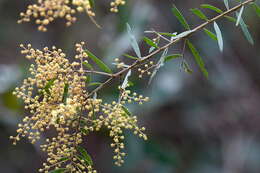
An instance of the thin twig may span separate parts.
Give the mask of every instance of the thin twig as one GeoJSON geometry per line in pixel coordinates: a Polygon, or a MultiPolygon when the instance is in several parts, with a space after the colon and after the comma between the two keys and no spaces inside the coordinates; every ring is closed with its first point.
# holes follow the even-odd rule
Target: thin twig
{"type": "MultiPolygon", "coordinates": [[[[232,8],[217,16],[198,26],[194,28],[191,32],[184,36],[176,39],[170,42],[164,46],[159,48],[148,55],[141,58],[135,61],[133,64],[126,68],[116,73],[112,74],[104,73],[105,72],[89,71],[84,71],[88,73],[93,73],[105,75],[110,76],[105,82],[101,84],[96,88],[89,93],[86,98],[88,98],[92,96],[93,94],[97,92],[110,82],[115,78],[121,77],[123,74],[134,68],[138,66],[142,63],[148,60],[154,56],[155,55],[166,49],[191,35],[196,32],[202,29],[209,24],[210,24],[219,19],[239,9],[243,6],[250,3],[256,1],[254,0],[248,0],[232,8]]],[[[82,118],[82,111],[81,113],[78,120],[78,125],[76,129],[76,134],[79,132],[80,128],[80,122],[82,118]]],[[[74,148],[76,145],[76,143],[74,143],[74,148]]]]}
{"type": "Polygon", "coordinates": [[[150,33],[155,34],[159,37],[167,41],[167,42],[171,42],[172,41],[167,38],[163,36],[159,33],[154,30],[151,31],[145,31],[145,33],[150,33]]]}
{"type": "Polygon", "coordinates": [[[88,98],[96,92],[103,88],[104,86],[112,81],[113,78],[116,78],[134,68],[139,65],[139,64],[148,60],[155,55],[175,44],[184,39],[188,37],[198,31],[202,29],[208,25],[225,16],[241,8],[241,7],[246,5],[255,1],[256,0],[247,0],[234,7],[207,21],[198,26],[191,30],[191,32],[190,32],[184,36],[176,39],[167,44],[162,47],[159,48],[148,55],[141,58],[135,61],[133,64],[126,68],[114,74],[108,79],[98,87],[88,94],[87,98],[88,98]]]}

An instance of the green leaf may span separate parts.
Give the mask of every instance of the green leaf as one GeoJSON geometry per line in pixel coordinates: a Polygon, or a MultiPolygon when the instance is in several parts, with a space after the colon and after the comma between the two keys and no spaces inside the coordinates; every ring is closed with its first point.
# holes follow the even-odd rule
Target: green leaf
{"type": "Polygon", "coordinates": [[[86,84],[89,84],[91,81],[91,76],[89,75],[87,76],[86,77],[86,81],[85,79],[86,84]]]}
{"type": "Polygon", "coordinates": [[[173,6],[172,11],[175,16],[176,16],[179,21],[183,26],[185,29],[190,30],[190,28],[187,22],[184,17],[181,13],[177,8],[178,7],[173,6]]]}
{"type": "Polygon", "coordinates": [[[84,135],[88,135],[89,133],[89,131],[84,128],[79,129],[81,130],[81,131],[84,135]]]}
{"type": "Polygon", "coordinates": [[[128,109],[127,107],[126,109],[126,107],[122,105],[122,107],[123,111],[127,114],[125,115],[131,116],[132,114],[131,113],[128,109]]]}
{"type": "Polygon", "coordinates": [[[80,126],[86,126],[87,124],[86,120],[80,120],[79,123],[80,121],[80,126]]]}
{"type": "Polygon", "coordinates": [[[95,86],[103,84],[99,82],[91,82],[93,83],[89,83],[88,86],[90,87],[91,86],[95,86]]]}
{"type": "Polygon", "coordinates": [[[187,43],[189,48],[195,59],[195,60],[199,67],[201,71],[204,75],[207,79],[208,77],[208,72],[206,68],[205,69],[205,64],[199,53],[194,46],[188,39],[186,42],[187,43]]]}
{"type": "Polygon", "coordinates": [[[253,8],[254,8],[256,13],[258,16],[259,18],[260,16],[260,8],[255,2],[253,3],[252,4],[253,8]]]}
{"type": "Polygon", "coordinates": [[[191,8],[193,9],[190,9],[193,13],[201,19],[204,20],[208,20],[208,19],[204,13],[200,10],[196,8],[191,8]]]}
{"type": "Polygon", "coordinates": [[[156,48],[160,48],[155,44],[157,43],[155,43],[150,39],[147,37],[143,37],[143,40],[149,45],[156,48]]]}
{"type": "Polygon", "coordinates": [[[133,82],[128,80],[128,85],[130,86],[134,86],[134,83],[133,82]]]}
{"type": "Polygon", "coordinates": [[[182,64],[182,66],[185,72],[189,74],[192,74],[193,72],[193,70],[191,69],[186,61],[183,61],[182,64]]]}
{"type": "Polygon", "coordinates": [[[204,28],[204,32],[211,38],[216,41],[218,40],[216,35],[210,31],[208,29],[204,28]]]}
{"type": "Polygon", "coordinates": [[[220,51],[223,52],[223,40],[221,31],[219,27],[215,21],[214,23],[214,27],[216,34],[219,47],[220,51]]]}
{"type": "Polygon", "coordinates": [[[64,161],[69,160],[69,157],[64,157],[58,160],[61,162],[64,161]]]}
{"type": "Polygon", "coordinates": [[[218,13],[222,13],[224,12],[220,9],[212,5],[208,4],[203,4],[202,3],[201,8],[204,8],[212,10],[218,13]]]}
{"type": "Polygon", "coordinates": [[[94,70],[93,66],[90,64],[86,62],[83,62],[83,64],[87,69],[94,70]]]}
{"type": "MultiPolygon", "coordinates": [[[[254,43],[254,41],[249,31],[247,26],[244,21],[242,17],[241,18],[239,23],[242,30],[244,34],[244,35],[248,41],[249,43],[253,45],[254,43]]],[[[238,16],[238,13],[235,14],[238,16]]]]}
{"type": "Polygon", "coordinates": [[[47,93],[48,94],[50,95],[50,91],[48,90],[52,87],[50,86],[53,86],[54,82],[56,79],[56,78],[49,80],[45,86],[44,89],[47,93]]]}
{"type": "Polygon", "coordinates": [[[95,1],[93,0],[89,0],[89,1],[91,8],[94,8],[95,4],[95,1]]]}
{"type": "Polygon", "coordinates": [[[51,173],[62,173],[66,171],[68,169],[64,168],[60,168],[56,169],[50,172],[51,173]]]}
{"type": "Polygon", "coordinates": [[[180,54],[171,54],[173,55],[169,55],[164,58],[164,62],[170,61],[170,60],[182,57],[184,55],[180,54]]]}
{"type": "Polygon", "coordinates": [[[21,108],[22,106],[20,102],[16,96],[12,94],[12,90],[2,93],[1,94],[1,104],[7,108],[11,110],[18,111],[22,110],[21,108]]]}
{"type": "Polygon", "coordinates": [[[229,9],[229,4],[228,0],[224,0],[225,7],[228,9],[229,9]]]}
{"type": "Polygon", "coordinates": [[[244,6],[242,6],[239,13],[237,17],[236,24],[236,26],[238,26],[240,22],[242,15],[242,14],[244,10],[244,6]]]}
{"type": "Polygon", "coordinates": [[[85,161],[88,165],[93,165],[93,161],[92,161],[91,157],[83,147],[79,146],[77,146],[77,148],[79,152],[85,161]]]}
{"type": "Polygon", "coordinates": [[[105,72],[110,73],[111,75],[112,71],[104,62],[103,62],[88,50],[85,50],[89,57],[90,58],[97,64],[99,68],[105,72]]]}
{"type": "Polygon", "coordinates": [[[63,104],[64,102],[65,104],[68,96],[68,93],[69,85],[66,83],[64,87],[64,90],[62,100],[63,104]]]}
{"type": "Polygon", "coordinates": [[[226,19],[230,21],[235,23],[236,21],[237,20],[233,17],[229,16],[224,16],[226,19]]]}
{"type": "Polygon", "coordinates": [[[158,34],[171,37],[175,37],[177,35],[175,34],[163,32],[158,32],[158,34]]]}
{"type": "Polygon", "coordinates": [[[130,43],[136,54],[139,58],[141,58],[141,54],[139,46],[137,41],[134,35],[133,34],[132,30],[129,24],[127,22],[126,26],[127,24],[127,31],[130,38],[130,43]]]}
{"type": "Polygon", "coordinates": [[[124,56],[131,59],[136,60],[140,59],[139,58],[132,56],[128,54],[123,54],[123,56],[124,56]]]}

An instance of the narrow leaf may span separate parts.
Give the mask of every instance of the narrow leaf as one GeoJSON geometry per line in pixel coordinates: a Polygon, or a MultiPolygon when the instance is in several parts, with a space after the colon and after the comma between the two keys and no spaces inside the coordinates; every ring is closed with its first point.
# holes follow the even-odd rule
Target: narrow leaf
{"type": "Polygon", "coordinates": [[[130,43],[136,54],[139,58],[141,58],[141,54],[139,46],[135,37],[133,34],[132,30],[129,24],[127,22],[126,26],[127,24],[127,28],[128,34],[130,38],[130,43]]]}
{"type": "Polygon", "coordinates": [[[143,40],[149,45],[153,47],[157,48],[159,47],[155,44],[157,43],[155,43],[150,39],[148,37],[144,37],[143,40]]]}
{"type": "Polygon", "coordinates": [[[69,85],[66,83],[64,87],[64,90],[62,100],[63,104],[64,102],[65,104],[68,96],[68,93],[69,85]]]}
{"type": "Polygon", "coordinates": [[[129,70],[125,77],[125,78],[122,84],[121,88],[124,89],[126,88],[128,83],[128,79],[131,75],[131,70],[129,70]]]}
{"type": "Polygon", "coordinates": [[[163,66],[164,66],[165,58],[167,56],[168,52],[168,48],[164,50],[160,58],[158,63],[159,63],[158,69],[163,66]]]}
{"type": "Polygon", "coordinates": [[[170,33],[162,32],[158,32],[158,34],[166,36],[173,37],[177,35],[177,33],[170,33]]]}
{"type": "Polygon", "coordinates": [[[128,85],[130,86],[134,86],[134,83],[132,81],[128,81],[128,85]]]}
{"type": "Polygon", "coordinates": [[[64,161],[69,160],[69,157],[64,157],[58,160],[61,162],[64,161]]]}
{"type": "Polygon", "coordinates": [[[236,26],[238,26],[240,22],[244,8],[244,6],[242,6],[239,13],[237,17],[236,24],[236,26]]]}
{"type": "Polygon", "coordinates": [[[62,173],[66,171],[68,169],[64,168],[60,168],[56,169],[50,172],[51,173],[62,173]]]}
{"type": "Polygon", "coordinates": [[[204,28],[204,32],[211,38],[216,41],[218,40],[216,35],[210,31],[208,29],[204,28]]]}
{"type": "Polygon", "coordinates": [[[122,105],[122,107],[123,111],[127,114],[125,115],[131,116],[132,114],[131,113],[128,109],[127,107],[126,109],[126,107],[122,105]]]}
{"type": "Polygon", "coordinates": [[[204,62],[199,53],[194,46],[189,40],[188,39],[186,43],[187,43],[189,48],[195,59],[195,60],[199,67],[201,71],[204,75],[207,79],[208,77],[208,72],[206,68],[205,69],[205,65],[204,62]]]}
{"type": "Polygon", "coordinates": [[[154,49],[155,51],[155,47],[150,47],[148,52],[151,53],[154,49]]]}
{"type": "Polygon", "coordinates": [[[201,8],[204,8],[212,10],[218,13],[222,13],[224,12],[220,9],[212,5],[208,4],[203,4],[202,3],[201,8]]]}
{"type": "Polygon", "coordinates": [[[91,76],[89,75],[87,76],[86,77],[86,81],[85,79],[86,84],[89,84],[91,81],[91,76]]]}
{"type": "Polygon", "coordinates": [[[88,50],[85,50],[89,57],[90,58],[97,64],[99,68],[105,72],[110,73],[111,75],[112,71],[103,61],[102,61],[93,54],[88,50]]]}
{"type": "Polygon", "coordinates": [[[48,94],[50,95],[50,91],[49,90],[54,83],[54,81],[57,79],[55,78],[50,80],[49,80],[45,86],[44,89],[47,93],[48,94]]]}
{"type": "Polygon", "coordinates": [[[226,19],[230,21],[235,23],[236,21],[237,20],[233,17],[229,16],[224,16],[226,19]]]}
{"type": "Polygon", "coordinates": [[[170,60],[182,57],[182,54],[171,54],[173,55],[169,55],[164,58],[164,62],[170,61],[170,60]]]}
{"type": "Polygon", "coordinates": [[[85,61],[84,63],[83,61],[83,64],[87,69],[94,70],[93,66],[85,61]]]}
{"type": "Polygon", "coordinates": [[[93,0],[89,0],[89,1],[91,8],[94,8],[95,4],[95,1],[93,0]]]}
{"type": "Polygon", "coordinates": [[[81,130],[81,131],[84,135],[88,135],[89,133],[89,131],[84,128],[79,129],[81,130]]]}
{"type": "Polygon", "coordinates": [[[77,155],[75,156],[79,161],[83,162],[81,161],[85,161],[82,163],[87,166],[89,166],[89,164],[84,158],[82,155],[77,155]]]}
{"type": "Polygon", "coordinates": [[[225,7],[228,9],[229,9],[229,4],[228,0],[224,0],[225,7]]]}
{"type": "Polygon", "coordinates": [[[260,16],[260,8],[256,3],[252,3],[253,8],[254,8],[256,13],[258,16],[259,18],[260,16]]]}
{"type": "Polygon", "coordinates": [[[128,54],[123,54],[123,56],[124,56],[131,59],[136,60],[139,58],[132,56],[128,54]]]}
{"type": "Polygon", "coordinates": [[[174,37],[171,38],[175,39],[183,38],[194,32],[194,30],[187,30],[189,31],[185,31],[181,33],[174,37]]]}
{"type": "Polygon", "coordinates": [[[177,8],[178,7],[173,6],[172,11],[175,16],[176,16],[179,21],[183,26],[185,29],[190,30],[190,28],[187,22],[184,17],[181,13],[177,8]]]}
{"type": "Polygon", "coordinates": [[[192,13],[193,13],[201,19],[204,20],[208,20],[208,19],[204,13],[200,10],[196,8],[193,8],[191,9],[192,13]]]}
{"type": "MultiPolygon", "coordinates": [[[[240,26],[244,34],[244,35],[248,41],[249,43],[253,45],[254,43],[254,41],[249,31],[247,26],[244,21],[242,17],[241,18],[239,24],[240,22],[240,26]]],[[[238,13],[235,14],[238,16],[238,13]]]]}
{"type": "Polygon", "coordinates": [[[89,165],[93,165],[93,162],[90,156],[84,148],[80,146],[77,147],[78,151],[82,154],[80,155],[84,157],[83,158],[88,164],[89,165]]]}
{"type": "Polygon", "coordinates": [[[183,61],[181,65],[186,73],[191,74],[193,73],[193,71],[190,67],[188,63],[185,61],[183,61]]]}
{"type": "Polygon", "coordinates": [[[91,82],[93,83],[89,83],[88,86],[90,87],[91,86],[95,86],[103,84],[99,82],[91,82]]]}
{"type": "Polygon", "coordinates": [[[215,21],[214,23],[214,27],[216,34],[219,47],[220,51],[223,52],[223,40],[221,31],[219,27],[215,21]]]}
{"type": "Polygon", "coordinates": [[[96,91],[93,95],[93,99],[97,99],[97,94],[96,91]]]}
{"type": "Polygon", "coordinates": [[[150,84],[155,76],[159,70],[164,64],[165,60],[165,56],[166,57],[168,52],[168,48],[166,48],[163,52],[159,60],[158,64],[153,71],[153,72],[150,77],[148,84],[150,84]]]}

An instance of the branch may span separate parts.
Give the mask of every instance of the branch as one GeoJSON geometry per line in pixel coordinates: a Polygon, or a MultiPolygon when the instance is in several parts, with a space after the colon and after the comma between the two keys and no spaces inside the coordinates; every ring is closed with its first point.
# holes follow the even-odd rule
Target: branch
{"type": "Polygon", "coordinates": [[[130,70],[134,68],[140,64],[148,60],[154,56],[155,55],[159,53],[173,45],[179,42],[193,34],[198,31],[202,29],[208,25],[225,16],[241,8],[241,7],[246,5],[255,1],[256,0],[248,0],[234,7],[207,21],[198,26],[191,30],[190,31],[190,32],[182,37],[176,39],[167,44],[162,47],[159,48],[153,52],[148,55],[141,58],[135,61],[133,64],[126,68],[114,74],[113,73],[109,79],[108,79],[98,87],[88,94],[87,98],[88,98],[95,93],[104,87],[104,86],[112,81],[112,79],[117,78],[130,70]]]}
{"type": "MultiPolygon", "coordinates": [[[[92,95],[100,90],[106,85],[110,83],[114,78],[117,78],[121,76],[125,73],[132,69],[137,67],[138,66],[151,58],[155,55],[159,53],[173,45],[185,39],[194,33],[202,29],[206,26],[223,17],[239,9],[243,6],[255,1],[256,0],[248,0],[234,7],[215,17],[211,19],[196,27],[192,30],[182,37],[180,37],[172,41],[171,41],[162,47],[159,48],[153,52],[135,61],[133,64],[126,68],[116,73],[112,74],[105,73],[101,72],[93,71],[84,71],[87,73],[94,73],[103,75],[110,76],[106,81],[101,84],[96,88],[89,93],[86,98],[88,98],[92,96],[92,95]]],[[[76,131],[79,131],[80,125],[80,121],[83,115],[82,116],[82,112],[79,116],[78,123],[78,127],[77,125],[76,131]]]]}

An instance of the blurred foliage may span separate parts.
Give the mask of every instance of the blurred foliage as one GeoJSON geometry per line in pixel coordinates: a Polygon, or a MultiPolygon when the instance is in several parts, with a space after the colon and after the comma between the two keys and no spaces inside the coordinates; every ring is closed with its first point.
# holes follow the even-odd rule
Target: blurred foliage
{"type": "MultiPolygon", "coordinates": [[[[99,172],[153,173],[213,173],[217,172],[230,173],[260,173],[260,141],[259,130],[260,74],[259,67],[260,25],[258,15],[252,12],[253,7],[244,8],[243,18],[249,27],[255,42],[254,46],[250,45],[242,35],[242,32],[225,20],[217,22],[221,29],[225,45],[223,53],[220,53],[216,43],[201,32],[193,36],[191,40],[196,46],[204,60],[209,74],[208,80],[203,78],[190,52],[185,52],[186,61],[194,72],[190,75],[182,72],[181,67],[182,61],[178,59],[171,60],[158,73],[150,86],[137,78],[131,80],[135,85],[133,89],[137,91],[145,91],[145,94],[152,98],[151,102],[140,109],[131,106],[130,111],[138,114],[147,128],[149,140],[144,142],[127,133],[128,156],[125,164],[122,168],[113,167],[111,157],[112,151],[107,147],[110,141],[105,136],[105,130],[95,135],[91,135],[86,144],[99,172]]],[[[15,126],[26,112],[22,108],[22,104],[11,93],[15,86],[27,75],[17,69],[27,70],[27,63],[19,52],[18,43],[31,43],[40,48],[53,45],[62,48],[70,57],[73,43],[80,41],[86,41],[91,51],[99,57],[104,57],[103,61],[108,62],[125,52],[135,54],[131,50],[126,30],[126,21],[133,27],[133,32],[136,38],[142,38],[143,31],[153,29],[164,32],[179,31],[183,30],[179,23],[173,17],[171,10],[172,1],[128,1],[127,5],[121,7],[118,15],[108,14],[105,0],[98,1],[97,18],[98,22],[102,24],[102,30],[97,29],[85,15],[79,15],[77,23],[66,29],[61,21],[50,26],[48,33],[37,32],[32,24],[17,25],[16,22],[20,11],[24,10],[28,2],[24,1],[17,1],[1,0],[0,5],[0,19],[2,23],[0,29],[0,55],[1,59],[0,76],[0,127],[1,151],[0,162],[1,172],[12,173],[30,173],[38,169],[45,156],[39,150],[38,144],[30,145],[26,140],[16,147],[12,146],[8,138],[11,134],[15,134],[15,126]]],[[[222,1],[203,0],[182,2],[184,1],[173,1],[190,23],[195,24],[202,22],[187,9],[196,8],[203,3],[212,4],[222,9],[226,8],[222,1]]],[[[101,93],[108,101],[116,97],[117,93],[114,87],[108,87],[101,93]]],[[[147,47],[141,43],[141,52],[146,53],[147,47]]],[[[212,12],[202,10],[208,17],[214,16],[212,12]]],[[[179,50],[182,45],[178,45],[171,50],[179,50]]],[[[214,31],[214,27],[208,27],[209,31],[214,31]]],[[[96,79],[101,81],[102,77],[96,79]]]]}

